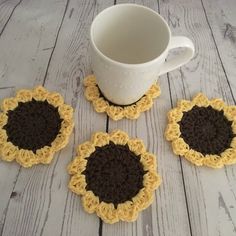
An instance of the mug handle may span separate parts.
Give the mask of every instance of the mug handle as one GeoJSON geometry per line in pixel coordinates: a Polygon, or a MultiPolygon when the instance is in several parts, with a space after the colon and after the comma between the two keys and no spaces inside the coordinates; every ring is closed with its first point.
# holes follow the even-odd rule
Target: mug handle
{"type": "Polygon", "coordinates": [[[170,41],[169,50],[176,48],[183,47],[186,49],[179,55],[165,62],[164,63],[161,68],[159,75],[161,75],[171,71],[185,64],[190,61],[194,54],[194,45],[192,41],[188,38],[183,36],[173,36],[170,41]]]}

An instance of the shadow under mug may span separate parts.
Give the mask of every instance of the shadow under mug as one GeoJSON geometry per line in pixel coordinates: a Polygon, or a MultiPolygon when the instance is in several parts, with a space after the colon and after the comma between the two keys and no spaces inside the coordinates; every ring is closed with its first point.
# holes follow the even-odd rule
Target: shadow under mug
{"type": "Polygon", "coordinates": [[[144,95],[159,76],[175,69],[187,63],[194,56],[194,46],[192,42],[189,38],[181,36],[171,36],[170,28],[164,19],[157,13],[149,8],[134,4],[120,4],[108,8],[104,10],[95,17],[91,26],[90,33],[92,68],[97,80],[98,85],[104,96],[113,103],[121,105],[126,105],[134,103],[144,95]],[[184,47],[185,49],[169,60],[165,61],[170,50],[179,47],[184,47]]]}

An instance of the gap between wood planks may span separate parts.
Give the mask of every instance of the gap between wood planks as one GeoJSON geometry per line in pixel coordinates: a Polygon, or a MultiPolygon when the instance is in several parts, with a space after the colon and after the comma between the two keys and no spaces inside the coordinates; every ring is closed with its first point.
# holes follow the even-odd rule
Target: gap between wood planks
{"type": "MultiPolygon", "coordinates": [[[[63,15],[61,20],[60,25],[58,29],[56,37],[52,51],[48,61],[44,78],[42,85],[44,86],[46,81],[46,78],[48,73],[48,69],[50,65],[51,59],[55,49],[60,31],[67,11],[70,0],[66,0],[66,4],[63,15]]],[[[0,233],[1,236],[4,230],[5,222],[8,209],[11,198],[12,198],[16,195],[15,188],[18,177],[22,169],[22,167],[20,166],[14,182],[13,188],[8,202],[5,210],[5,214],[3,216],[3,222],[1,226],[0,233]]],[[[0,33],[0,38],[10,20],[16,8],[21,4],[23,0],[20,0],[15,6],[12,11],[4,26],[3,27],[2,31],[0,33]]],[[[0,88],[1,89],[12,88],[12,86],[8,86],[10,87],[4,87],[0,88]]],[[[43,231],[43,228],[42,229],[43,231]]]]}
{"type": "Polygon", "coordinates": [[[226,72],[225,67],[224,67],[222,59],[219,52],[218,46],[215,39],[212,28],[211,26],[208,18],[207,15],[205,8],[205,7],[202,0],[201,0],[201,4],[203,8],[203,10],[207,23],[208,26],[210,30],[213,40],[214,44],[216,48],[217,54],[219,58],[223,71],[225,75],[226,79],[231,95],[235,105],[236,103],[236,101],[233,94],[231,86],[229,81],[228,76],[226,72]]]}
{"type": "MultiPolygon", "coordinates": [[[[23,0],[19,0],[19,1],[13,8],[9,16],[9,17],[3,27],[0,33],[0,38],[5,29],[13,14],[16,8],[20,5],[23,0]]],[[[4,1],[3,3],[5,3],[4,1]]]]}
{"type": "MultiPolygon", "coordinates": [[[[222,69],[224,73],[231,96],[233,100],[234,104],[236,104],[236,100],[235,100],[234,96],[225,68],[220,54],[219,51],[214,34],[206,12],[205,7],[202,0],[200,0],[203,9],[204,15],[206,19],[207,25],[211,33],[212,38],[217,52],[218,57],[220,61],[222,69]]],[[[183,171],[183,165],[182,158],[180,158],[180,164],[182,176],[184,191],[186,202],[186,206],[188,217],[190,232],[191,236],[193,235],[192,227],[190,218],[190,214],[188,200],[186,189],[185,179],[183,171]]],[[[168,86],[169,90],[170,99],[171,103],[171,107],[174,108],[173,101],[172,93],[170,84],[170,80],[169,73],[167,73],[168,86]]],[[[186,95],[185,88],[183,85],[184,99],[186,99],[186,95]]],[[[160,14],[159,0],[157,0],[158,4],[158,10],[160,14]]],[[[180,67],[180,71],[181,73],[181,69],[180,67]]]]}
{"type": "MultiPolygon", "coordinates": [[[[235,105],[236,103],[232,90],[229,80],[222,61],[214,35],[206,13],[206,11],[203,3],[202,0],[201,1],[201,2],[206,19],[209,28],[217,51],[218,56],[220,60],[222,68],[224,72],[232,98],[234,102],[235,105]]],[[[58,38],[64,19],[66,13],[68,8],[69,2],[71,0],[67,0],[67,1],[64,12],[59,28],[57,32],[57,35],[55,40],[53,49],[49,58],[43,82],[43,86],[45,83],[47,78],[48,70],[57,42],[58,38]]],[[[184,176],[183,172],[182,161],[180,158],[180,164],[183,182],[185,195],[186,200],[186,204],[188,215],[189,224],[190,230],[191,236],[192,234],[190,217],[189,216],[188,201],[186,193],[184,176]]],[[[0,36],[1,36],[7,26],[7,25],[11,18],[14,13],[15,9],[20,5],[23,0],[20,0],[15,6],[12,10],[12,11],[9,17],[4,25],[2,31],[1,29],[0,36]]],[[[171,103],[171,107],[173,107],[173,99],[170,86],[170,81],[169,74],[167,74],[168,84],[170,96],[171,103]]],[[[99,231],[97,235],[102,236],[103,232],[103,223],[100,218],[99,227],[99,231]]],[[[109,130],[109,118],[107,115],[106,122],[106,132],[110,131],[109,130]]],[[[157,0],[158,8],[160,14],[160,9],[159,0],[157,0]]],[[[21,170],[21,166],[20,168],[16,178],[16,180],[21,170]]],[[[7,209],[10,201],[10,198],[6,209],[6,213],[7,213],[7,209]]],[[[4,221],[3,224],[2,230],[3,232],[4,225],[4,221]]],[[[114,0],[114,5],[116,4],[116,0],[114,0]]],[[[12,193],[14,192],[14,189],[15,185],[14,185],[12,193]]],[[[185,88],[182,89],[185,90],[185,88]]],[[[5,217],[4,220],[5,221],[5,217]]]]}

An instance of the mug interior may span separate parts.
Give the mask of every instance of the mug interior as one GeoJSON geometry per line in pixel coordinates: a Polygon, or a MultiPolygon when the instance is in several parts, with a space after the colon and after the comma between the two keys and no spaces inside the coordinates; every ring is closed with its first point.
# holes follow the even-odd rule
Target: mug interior
{"type": "Polygon", "coordinates": [[[165,21],[155,12],[148,8],[132,4],[121,4],[109,8],[100,13],[95,19],[91,27],[91,40],[94,47],[107,57],[118,62],[128,64],[138,64],[148,62],[156,58],[162,54],[168,46],[170,35],[169,29],[165,21]]]}

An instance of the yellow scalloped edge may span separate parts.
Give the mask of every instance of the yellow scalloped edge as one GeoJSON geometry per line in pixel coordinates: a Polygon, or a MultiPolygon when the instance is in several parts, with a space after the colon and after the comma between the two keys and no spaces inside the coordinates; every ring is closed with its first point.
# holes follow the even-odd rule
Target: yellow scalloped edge
{"type": "MultiPolygon", "coordinates": [[[[130,139],[127,133],[121,130],[115,130],[111,133],[97,132],[92,135],[91,141],[87,141],[81,144],[77,148],[77,155],[74,159],[68,166],[68,173],[72,176],[69,182],[68,186],[71,191],[79,195],[82,195],[82,202],[84,210],[89,213],[95,213],[105,222],[111,224],[121,221],[131,222],[136,220],[138,216],[138,213],[148,207],[152,202],[155,189],[157,189],[161,182],[161,177],[156,173],[157,164],[155,155],[146,151],[145,145],[142,140],[136,138],[134,139],[130,139]],[[135,196],[129,201],[119,204],[116,209],[113,203],[100,202],[98,197],[90,190],[86,192],[86,181],[85,177],[82,173],[86,168],[87,162],[87,158],[94,152],[96,147],[101,147],[109,144],[110,141],[118,145],[128,145],[131,150],[137,155],[140,155],[140,160],[146,173],[144,174],[143,181],[143,187],[136,196],[135,196]]],[[[93,83],[89,80],[86,80],[86,83],[93,83]]]]}
{"type": "Polygon", "coordinates": [[[177,102],[177,107],[170,110],[167,115],[168,123],[165,132],[165,136],[167,140],[171,142],[173,151],[177,155],[182,156],[192,163],[198,166],[207,166],[213,168],[220,168],[224,166],[236,163],[236,138],[232,138],[231,147],[227,149],[219,155],[205,155],[195,150],[191,149],[187,143],[181,138],[181,134],[180,127],[178,123],[183,118],[183,113],[188,111],[192,109],[192,107],[196,105],[202,107],[212,106],[212,108],[219,111],[223,111],[225,116],[228,120],[232,121],[232,130],[235,135],[236,133],[236,106],[230,106],[226,105],[222,99],[216,98],[209,100],[203,93],[198,93],[191,101],[187,100],[181,100],[177,102]]]}
{"type": "Polygon", "coordinates": [[[72,131],[74,126],[73,115],[73,109],[70,105],[64,104],[64,99],[59,93],[47,91],[44,87],[38,86],[31,90],[22,89],[17,92],[15,97],[7,98],[2,101],[1,107],[3,112],[0,115],[0,155],[1,159],[9,162],[15,160],[22,166],[27,168],[40,163],[45,164],[49,164],[52,160],[55,153],[56,152],[65,147],[69,140],[69,137],[72,131]],[[36,154],[29,150],[21,149],[7,141],[7,133],[3,128],[7,121],[8,118],[7,113],[9,110],[13,110],[17,107],[19,102],[28,102],[33,100],[42,101],[48,100],[46,101],[55,107],[58,107],[58,111],[62,121],[60,132],[52,143],[50,147],[46,146],[40,149],[36,150],[36,154]]]}
{"type": "Polygon", "coordinates": [[[145,111],[149,110],[152,107],[153,103],[153,99],[159,97],[161,93],[161,90],[159,85],[154,83],[151,87],[143,97],[138,101],[134,104],[122,107],[123,106],[116,105],[118,106],[111,105],[102,97],[100,97],[100,93],[98,88],[97,86],[96,79],[94,75],[89,75],[84,79],[83,83],[86,88],[85,89],[85,96],[88,101],[91,101],[96,112],[100,113],[104,113],[105,112],[111,118],[116,121],[124,118],[131,119],[135,119],[139,118],[140,114],[145,111]]]}

